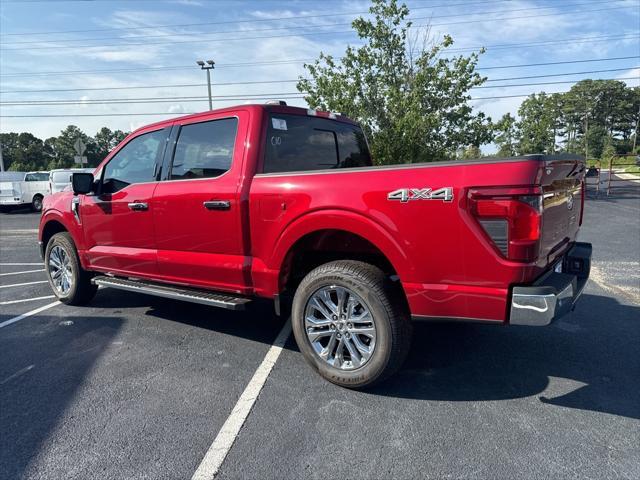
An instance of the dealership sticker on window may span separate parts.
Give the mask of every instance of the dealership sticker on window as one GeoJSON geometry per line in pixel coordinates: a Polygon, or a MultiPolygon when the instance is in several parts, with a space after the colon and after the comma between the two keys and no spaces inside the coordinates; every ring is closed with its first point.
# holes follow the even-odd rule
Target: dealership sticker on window
{"type": "Polygon", "coordinates": [[[286,120],[282,119],[274,118],[272,118],[272,125],[274,129],[287,131],[287,127],[286,120]]]}

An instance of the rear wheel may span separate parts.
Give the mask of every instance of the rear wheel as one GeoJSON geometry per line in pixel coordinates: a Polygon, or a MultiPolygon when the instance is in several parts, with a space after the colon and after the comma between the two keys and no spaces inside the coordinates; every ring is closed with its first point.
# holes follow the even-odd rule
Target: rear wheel
{"type": "Polygon", "coordinates": [[[52,236],[47,245],[45,256],[45,266],[48,279],[54,293],[61,302],[72,305],[80,305],[88,303],[95,295],[98,286],[91,284],[91,274],[82,269],[75,246],[71,237],[67,232],[61,232],[52,236]]]}
{"type": "Polygon", "coordinates": [[[396,285],[392,284],[378,268],[362,262],[352,261],[334,261],[318,267],[305,277],[295,293],[292,311],[292,326],[297,343],[306,360],[326,379],[341,386],[355,388],[370,386],[385,379],[396,371],[402,364],[410,347],[411,325],[405,303],[396,285]]]}
{"type": "Polygon", "coordinates": [[[41,212],[42,208],[43,196],[39,194],[38,194],[33,197],[31,207],[32,211],[37,212],[41,212]]]}

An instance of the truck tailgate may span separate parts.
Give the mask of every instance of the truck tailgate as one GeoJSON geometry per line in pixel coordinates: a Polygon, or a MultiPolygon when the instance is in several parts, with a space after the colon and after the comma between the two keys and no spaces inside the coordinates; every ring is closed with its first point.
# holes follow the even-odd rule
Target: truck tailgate
{"type": "Polygon", "coordinates": [[[559,254],[563,253],[571,242],[575,241],[580,224],[584,205],[584,193],[582,183],[585,170],[584,160],[560,158],[556,160],[552,159],[541,162],[538,173],[543,193],[543,206],[542,229],[540,252],[540,261],[546,261],[547,265],[553,262],[559,254]]]}

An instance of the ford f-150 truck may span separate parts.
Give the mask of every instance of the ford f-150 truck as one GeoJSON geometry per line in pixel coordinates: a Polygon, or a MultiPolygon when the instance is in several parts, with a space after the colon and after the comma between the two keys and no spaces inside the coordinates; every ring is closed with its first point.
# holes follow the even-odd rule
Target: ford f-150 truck
{"type": "Polygon", "coordinates": [[[46,197],[38,235],[50,285],[61,302],[77,305],[89,302],[99,286],[126,290],[238,310],[257,297],[274,300],[277,312],[290,312],[295,339],[306,360],[325,378],[344,387],[365,387],[386,378],[401,365],[410,345],[412,319],[461,319],[497,324],[544,326],[570,311],[583,290],[590,271],[591,244],[575,242],[583,214],[585,162],[577,156],[533,156],[373,167],[365,137],[357,124],[340,115],[286,106],[282,103],[269,105],[246,105],[187,116],[150,125],[131,133],[92,173],[74,173],[71,190],[46,197]]]}

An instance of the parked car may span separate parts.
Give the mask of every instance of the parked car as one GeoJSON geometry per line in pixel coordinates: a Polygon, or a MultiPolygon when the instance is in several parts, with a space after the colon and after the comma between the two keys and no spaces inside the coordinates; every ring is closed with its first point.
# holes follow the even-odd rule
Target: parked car
{"type": "Polygon", "coordinates": [[[94,172],[73,174],[73,191],[47,197],[38,235],[49,281],[60,302],[77,305],[89,302],[101,286],[239,310],[257,297],[272,299],[278,313],[290,312],[296,342],[308,363],[329,381],[347,387],[364,387],[383,380],[399,368],[410,346],[412,319],[438,319],[478,321],[493,324],[544,326],[569,312],[582,292],[590,271],[591,244],[575,242],[583,214],[585,161],[578,156],[531,156],[374,167],[362,128],[343,116],[281,105],[242,105],[155,123],[131,133],[94,172]]]}
{"type": "Polygon", "coordinates": [[[92,173],[94,168],[75,168],[73,169],[59,169],[51,170],[49,174],[49,189],[51,194],[57,193],[62,191],[66,188],[71,186],[71,177],[73,173],[86,172],[92,173]]]}
{"type": "Polygon", "coordinates": [[[9,176],[2,175],[8,179],[1,178],[0,183],[0,206],[4,210],[27,205],[30,205],[33,211],[38,212],[42,210],[43,197],[49,193],[49,172],[10,172],[18,175],[7,177],[9,176]]]}

